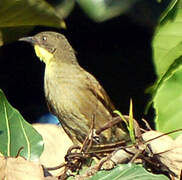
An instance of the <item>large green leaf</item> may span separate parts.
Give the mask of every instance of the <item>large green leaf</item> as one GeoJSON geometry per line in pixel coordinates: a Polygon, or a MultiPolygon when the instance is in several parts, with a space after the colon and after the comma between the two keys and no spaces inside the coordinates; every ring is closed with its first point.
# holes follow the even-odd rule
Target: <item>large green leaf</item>
{"type": "Polygon", "coordinates": [[[121,164],[123,165],[119,165],[113,169],[109,171],[99,171],[96,175],[89,179],[92,180],[126,180],[146,180],[169,180],[166,176],[162,175],[155,175],[146,171],[141,165],[129,164],[121,164]]]}
{"type": "Polygon", "coordinates": [[[155,83],[152,87],[148,89],[148,93],[150,91],[152,98],[148,105],[148,107],[150,106],[154,99],[157,94],[160,87],[166,80],[170,78],[179,66],[181,66],[182,62],[182,61],[179,60],[182,55],[182,0],[172,0],[168,7],[167,8],[163,13],[161,17],[160,22],[157,27],[155,31],[153,40],[152,44],[153,48],[153,58],[157,76],[157,79],[155,83]]]}
{"type": "Polygon", "coordinates": [[[39,158],[43,150],[43,140],[40,134],[28,123],[24,120],[20,113],[9,104],[2,90],[0,90],[0,152],[5,156],[10,156],[12,157],[17,156],[20,149],[23,148],[20,152],[20,155],[24,157],[29,160],[35,160],[39,158]]]}
{"type": "MultiPolygon", "coordinates": [[[[158,130],[162,132],[170,132],[170,131],[178,129],[182,127],[182,119],[181,121],[182,115],[182,109],[181,111],[182,105],[182,67],[180,66],[173,74],[170,78],[163,82],[163,83],[158,90],[158,91],[154,99],[154,107],[156,111],[156,116],[155,120],[157,129],[158,130]]],[[[177,132],[179,133],[171,134],[174,138],[175,137],[182,132],[177,132]]],[[[182,62],[182,57],[178,59],[178,60],[182,62]]]]}
{"type": "MultiPolygon", "coordinates": [[[[153,42],[153,57],[157,75],[157,83],[160,83],[164,76],[167,78],[166,74],[168,71],[170,67],[175,61],[176,59],[182,55],[181,47],[182,37],[182,0],[177,0],[179,1],[173,1],[172,7],[168,11],[167,9],[168,14],[165,17],[160,23],[155,32],[153,42]]],[[[170,74],[167,75],[170,76],[170,74]]]]}
{"type": "Polygon", "coordinates": [[[65,1],[67,0],[62,1],[58,4],[50,4],[48,3],[44,0],[4,0],[0,2],[0,30],[4,29],[2,30],[0,34],[0,44],[1,46],[4,42],[11,41],[17,39],[17,31],[23,33],[24,31],[24,26],[26,29],[29,27],[31,31],[33,25],[34,26],[38,25],[56,27],[61,27],[61,23],[64,18],[68,16],[74,5],[74,0],[65,1]],[[17,30],[15,32],[11,31],[11,38],[8,37],[10,36],[3,37],[5,36],[4,32],[6,32],[6,30],[15,30],[13,29],[17,30]],[[13,32],[13,37],[12,35],[13,32]]]}

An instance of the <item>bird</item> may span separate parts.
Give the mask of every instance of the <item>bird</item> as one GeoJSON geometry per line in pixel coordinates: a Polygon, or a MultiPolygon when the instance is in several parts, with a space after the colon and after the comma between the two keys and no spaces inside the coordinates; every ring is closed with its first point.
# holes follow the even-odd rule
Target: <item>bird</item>
{"type": "MultiPolygon", "coordinates": [[[[30,43],[34,46],[35,53],[39,59],[45,63],[44,82],[44,86],[45,96],[50,112],[57,116],[63,128],[72,141],[76,145],[82,145],[89,133],[93,122],[93,129],[98,130],[111,121],[114,115],[115,107],[104,89],[94,76],[81,67],[79,64],[74,50],[64,35],[57,32],[49,31],[44,31],[32,36],[25,37],[18,39],[21,41],[25,41],[30,43]]],[[[112,126],[111,128],[106,129],[99,134],[96,144],[107,144],[119,141],[124,139],[128,139],[128,134],[120,123],[112,126]]]]}

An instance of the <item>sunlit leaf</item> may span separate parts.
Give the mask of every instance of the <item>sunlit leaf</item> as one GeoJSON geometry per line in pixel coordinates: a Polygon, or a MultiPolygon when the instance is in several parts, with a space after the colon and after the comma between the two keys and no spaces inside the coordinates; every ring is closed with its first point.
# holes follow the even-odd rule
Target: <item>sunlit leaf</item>
{"type": "MultiPolygon", "coordinates": [[[[180,67],[172,76],[161,85],[153,101],[154,103],[154,107],[156,111],[156,117],[155,119],[157,131],[158,130],[162,132],[169,132],[173,130],[175,130],[182,127],[182,120],[181,122],[182,113],[181,109],[182,105],[182,67],[180,67]]],[[[175,137],[182,132],[177,132],[179,133],[175,133],[171,134],[171,136],[175,137]]],[[[182,61],[182,58],[179,59],[182,61]]]]}
{"type": "Polygon", "coordinates": [[[133,106],[132,99],[130,99],[130,103],[129,118],[129,128],[128,128],[130,136],[132,143],[135,143],[134,126],[133,111],[133,106]]]}
{"type": "Polygon", "coordinates": [[[178,58],[182,55],[182,50],[181,52],[182,44],[182,1],[180,0],[173,7],[166,16],[160,23],[155,32],[153,42],[153,55],[154,63],[156,70],[156,71],[158,78],[157,80],[158,84],[161,83],[161,80],[164,80],[164,76],[166,78],[172,74],[167,73],[170,67],[175,61],[178,58]]]}
{"type": "Polygon", "coordinates": [[[158,91],[161,85],[169,78],[173,75],[178,67],[181,66],[182,62],[180,58],[182,55],[182,0],[173,0],[169,6],[164,13],[164,15],[160,18],[162,18],[156,30],[155,31],[153,40],[152,44],[153,48],[153,58],[157,76],[157,79],[155,83],[152,87],[148,89],[148,92],[150,92],[152,96],[152,98],[148,105],[148,107],[150,106],[158,91]]]}

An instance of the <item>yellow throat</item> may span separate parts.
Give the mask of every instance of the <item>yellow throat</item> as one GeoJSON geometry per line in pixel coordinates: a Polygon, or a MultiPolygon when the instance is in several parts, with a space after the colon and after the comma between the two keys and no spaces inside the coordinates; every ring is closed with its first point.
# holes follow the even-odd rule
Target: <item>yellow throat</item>
{"type": "Polygon", "coordinates": [[[40,47],[39,45],[35,45],[34,47],[36,55],[41,59],[39,60],[41,60],[47,65],[50,63],[52,58],[53,58],[53,54],[49,52],[44,48],[40,47]]]}

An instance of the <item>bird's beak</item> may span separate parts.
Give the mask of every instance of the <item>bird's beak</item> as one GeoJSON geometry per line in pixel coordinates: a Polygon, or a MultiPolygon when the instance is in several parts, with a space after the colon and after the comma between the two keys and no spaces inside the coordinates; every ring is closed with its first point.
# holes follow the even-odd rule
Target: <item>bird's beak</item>
{"type": "Polygon", "coordinates": [[[34,45],[38,43],[35,37],[22,37],[24,38],[20,38],[19,41],[23,41],[31,43],[33,45],[34,45]]]}

